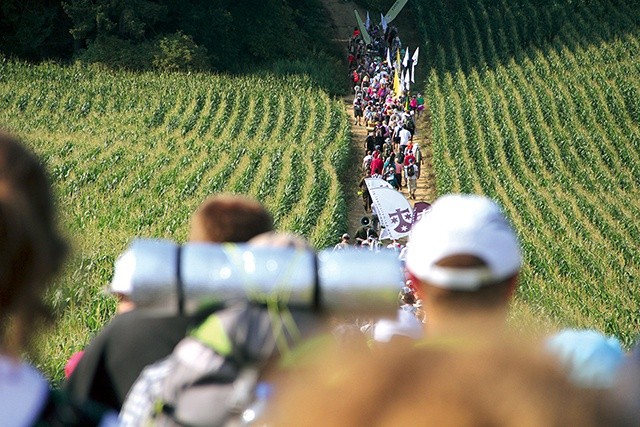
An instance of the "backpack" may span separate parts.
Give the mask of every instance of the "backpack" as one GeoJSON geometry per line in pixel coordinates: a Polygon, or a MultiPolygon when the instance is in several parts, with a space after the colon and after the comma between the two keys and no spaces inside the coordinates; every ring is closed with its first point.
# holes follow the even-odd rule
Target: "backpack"
{"type": "MultiPolygon", "coordinates": [[[[122,425],[180,426],[187,425],[210,426],[229,425],[240,420],[243,413],[253,401],[261,370],[269,359],[276,354],[276,337],[272,326],[273,316],[266,308],[247,302],[241,302],[214,312],[182,339],[168,357],[145,368],[128,395],[121,413],[122,425]],[[140,399],[153,401],[150,410],[143,410],[142,419],[129,417],[129,415],[140,416],[140,399]],[[148,386],[155,381],[156,387],[148,386]]],[[[279,338],[290,339],[286,331],[279,338]]]]}
{"type": "Polygon", "coordinates": [[[409,165],[407,168],[407,175],[408,177],[412,177],[415,176],[415,167],[413,165],[409,165]]]}

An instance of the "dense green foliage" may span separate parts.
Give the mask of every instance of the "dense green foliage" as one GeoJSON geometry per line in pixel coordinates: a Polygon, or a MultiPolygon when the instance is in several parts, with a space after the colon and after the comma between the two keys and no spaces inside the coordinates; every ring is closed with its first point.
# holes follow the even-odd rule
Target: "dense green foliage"
{"type": "Polygon", "coordinates": [[[396,0],[353,0],[357,5],[369,11],[371,19],[378,25],[380,18],[380,14],[386,14],[390,7],[394,4],[396,0]]]}
{"type": "MultiPolygon", "coordinates": [[[[73,59],[88,63],[99,63],[112,68],[123,68],[131,70],[211,70],[237,73],[254,72],[258,67],[268,69],[277,61],[281,69],[283,61],[303,62],[311,65],[305,70],[312,78],[341,75],[341,66],[336,48],[329,40],[327,14],[320,0],[249,0],[240,2],[228,0],[60,0],[54,1],[32,0],[6,0],[0,4],[0,51],[6,55],[31,60],[54,59],[73,59]]],[[[345,89],[335,78],[328,89],[336,93],[345,89]]]]}
{"type": "Polygon", "coordinates": [[[44,65],[34,66],[2,60],[0,64],[0,122],[24,138],[44,160],[57,190],[64,228],[74,242],[74,258],[50,297],[62,317],[54,334],[43,341],[38,362],[52,378],[60,378],[65,359],[82,347],[113,313],[114,302],[102,292],[112,275],[114,259],[135,236],[161,237],[185,241],[190,215],[207,195],[220,192],[251,194],[266,205],[274,215],[277,228],[306,235],[317,248],[327,246],[346,229],[346,205],[337,176],[345,172],[349,158],[349,124],[341,103],[332,99],[305,77],[232,77],[208,74],[114,72],[97,67],[44,65]]]}
{"type": "Polygon", "coordinates": [[[37,60],[59,58],[67,59],[71,57],[73,46],[73,38],[69,32],[72,22],[64,12],[60,1],[34,0],[1,0],[0,5],[0,52],[30,60],[37,60]]]}
{"type": "Polygon", "coordinates": [[[434,164],[439,194],[454,191],[484,193],[501,201],[517,228],[524,245],[525,267],[517,305],[533,320],[598,328],[630,343],[640,334],[640,293],[634,288],[640,269],[640,255],[637,249],[640,233],[637,187],[640,177],[640,8],[637,1],[590,0],[508,1],[459,0],[455,1],[426,0],[414,3],[425,42],[424,58],[430,69],[426,88],[432,121],[434,164]]]}

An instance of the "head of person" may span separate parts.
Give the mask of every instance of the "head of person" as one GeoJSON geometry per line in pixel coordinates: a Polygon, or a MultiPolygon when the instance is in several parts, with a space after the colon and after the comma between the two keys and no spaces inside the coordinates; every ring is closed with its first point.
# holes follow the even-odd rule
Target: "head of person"
{"type": "Polygon", "coordinates": [[[271,215],[263,205],[257,201],[246,196],[223,194],[207,198],[199,207],[192,217],[189,235],[189,242],[211,242],[218,243],[227,242],[236,243],[245,242],[258,235],[273,230],[273,220],[271,215]]]}
{"type": "Polygon", "coordinates": [[[482,346],[452,345],[450,340],[421,346],[405,342],[397,342],[393,345],[362,353],[354,347],[343,350],[330,350],[320,354],[318,363],[285,378],[277,386],[278,392],[266,418],[276,426],[294,426],[303,417],[307,426],[335,425],[358,425],[394,426],[405,425],[470,426],[487,425],[503,426],[624,425],[598,392],[574,387],[556,365],[530,342],[489,342],[482,346]]]}
{"type": "Polygon", "coordinates": [[[453,332],[475,332],[484,326],[488,332],[499,332],[504,326],[510,301],[515,290],[522,261],[520,246],[517,236],[501,209],[495,202],[483,196],[452,194],[440,198],[413,228],[409,240],[410,244],[407,252],[406,267],[409,275],[414,283],[430,317],[428,332],[434,334],[453,332]]]}
{"type": "Polygon", "coordinates": [[[344,233],[342,236],[342,241],[346,243],[348,243],[350,240],[350,235],[348,233],[344,233]]]}
{"type": "Polygon", "coordinates": [[[48,311],[42,301],[42,296],[53,275],[59,270],[67,252],[67,246],[57,230],[55,208],[51,186],[45,170],[35,155],[25,148],[18,139],[6,133],[0,133],[0,344],[6,352],[17,354],[27,345],[36,321],[47,315],[48,311]]]}

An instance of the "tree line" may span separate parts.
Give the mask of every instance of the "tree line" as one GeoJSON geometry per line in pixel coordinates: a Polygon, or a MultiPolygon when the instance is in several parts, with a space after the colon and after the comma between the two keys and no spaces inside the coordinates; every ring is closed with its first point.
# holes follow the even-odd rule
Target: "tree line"
{"type": "Polygon", "coordinates": [[[334,65],[338,62],[338,52],[334,51],[328,39],[329,18],[320,0],[41,0],[3,0],[0,4],[0,52],[5,55],[31,61],[58,60],[105,64],[110,67],[140,70],[152,69],[171,70],[205,70],[243,72],[249,67],[269,66],[282,61],[314,61],[308,68],[321,67],[328,62],[334,65]]]}

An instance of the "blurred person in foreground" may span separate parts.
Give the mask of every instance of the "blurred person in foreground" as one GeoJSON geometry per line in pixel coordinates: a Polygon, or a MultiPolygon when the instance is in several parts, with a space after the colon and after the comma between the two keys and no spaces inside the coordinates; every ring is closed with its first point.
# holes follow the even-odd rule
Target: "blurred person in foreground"
{"type": "Polygon", "coordinates": [[[277,426],[299,425],[302,419],[307,426],[323,425],[384,426],[410,425],[465,426],[485,425],[508,426],[593,426],[634,425],[632,419],[607,399],[604,390],[579,387],[573,384],[555,358],[547,353],[541,343],[516,340],[506,330],[506,316],[521,266],[520,248],[515,234],[497,204],[485,197],[465,195],[447,195],[435,202],[432,208],[415,226],[410,237],[406,268],[423,301],[428,318],[426,325],[426,338],[419,343],[402,341],[367,352],[350,349],[330,348],[296,372],[282,375],[267,419],[277,426]]]}
{"type": "Polygon", "coordinates": [[[51,186],[44,168],[36,156],[27,150],[18,139],[6,133],[0,132],[0,376],[0,424],[4,426],[53,425],[96,425],[102,418],[103,412],[97,408],[95,413],[79,406],[75,406],[61,394],[50,388],[48,382],[38,370],[21,360],[25,352],[29,351],[34,333],[47,321],[53,319],[43,300],[43,296],[53,277],[61,268],[67,252],[67,246],[56,227],[56,214],[51,186]]]}
{"type": "Polygon", "coordinates": [[[372,353],[359,353],[355,351],[325,351],[314,366],[296,372],[275,385],[275,395],[265,419],[271,426],[326,426],[330,425],[353,426],[558,426],[632,426],[602,398],[601,391],[576,387],[567,378],[554,361],[535,347],[525,342],[486,341],[482,346],[461,345],[457,342],[442,342],[424,347],[405,345],[386,346],[372,353]]]}
{"type": "MultiPolygon", "coordinates": [[[[93,399],[119,411],[130,388],[144,367],[167,356],[184,336],[191,325],[202,319],[191,316],[159,316],[135,309],[117,316],[92,340],[69,380],[66,389],[73,398],[81,401],[93,399]]],[[[273,229],[273,221],[271,215],[259,202],[247,197],[235,195],[217,195],[204,200],[191,219],[189,235],[189,242],[211,242],[215,243],[232,242],[245,242],[253,237],[273,229]]]]}
{"type": "Polygon", "coordinates": [[[412,230],[406,255],[406,269],[423,303],[424,309],[428,316],[426,327],[426,336],[455,335],[501,334],[505,330],[508,307],[515,291],[522,262],[519,242],[514,231],[497,204],[484,196],[452,194],[440,197],[412,230]]]}
{"type": "MultiPolygon", "coordinates": [[[[186,338],[181,341],[171,355],[145,367],[128,394],[120,412],[119,423],[121,427],[148,425],[235,425],[246,404],[250,402],[256,386],[260,387],[259,378],[268,365],[281,357],[287,358],[293,354],[293,348],[303,336],[311,334],[317,324],[316,315],[312,310],[270,306],[259,302],[237,301],[228,301],[218,309],[208,314],[208,318],[199,325],[195,325],[186,338]],[[256,377],[248,380],[246,374],[250,371],[255,372],[256,377]],[[232,350],[225,349],[226,345],[220,345],[225,340],[232,350]]],[[[309,242],[293,234],[266,232],[248,241],[251,247],[289,248],[305,251],[310,250],[309,242]]]]}

